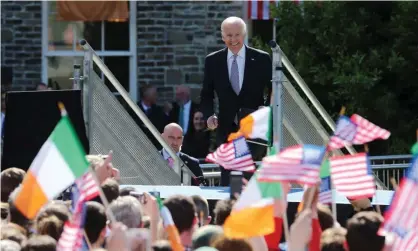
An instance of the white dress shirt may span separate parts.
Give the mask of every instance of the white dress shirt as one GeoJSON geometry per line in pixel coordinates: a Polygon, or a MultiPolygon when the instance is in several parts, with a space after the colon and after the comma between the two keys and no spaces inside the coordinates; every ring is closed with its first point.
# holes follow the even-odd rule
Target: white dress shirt
{"type": "Polygon", "coordinates": [[[148,110],[149,109],[152,107],[145,105],[142,101],[141,104],[143,108],[143,109],[146,113],[148,110]]]}
{"type": "Polygon", "coordinates": [[[183,123],[183,134],[184,136],[187,132],[189,124],[190,113],[191,107],[191,100],[190,100],[185,104],[183,106],[183,118],[181,118],[183,123]]]}
{"type": "MultiPolygon", "coordinates": [[[[243,82],[245,65],[245,52],[246,54],[245,46],[243,45],[239,52],[236,60],[237,60],[239,75],[239,84],[240,90],[241,90],[243,82]]],[[[231,52],[228,48],[228,52],[227,61],[228,67],[229,79],[231,76],[231,71],[232,63],[234,59],[232,51],[231,52]]]]}
{"type": "MultiPolygon", "coordinates": [[[[164,160],[169,160],[167,159],[171,158],[170,154],[163,148],[162,152],[164,160]]],[[[177,151],[176,155],[179,157],[179,153],[177,151]]]]}

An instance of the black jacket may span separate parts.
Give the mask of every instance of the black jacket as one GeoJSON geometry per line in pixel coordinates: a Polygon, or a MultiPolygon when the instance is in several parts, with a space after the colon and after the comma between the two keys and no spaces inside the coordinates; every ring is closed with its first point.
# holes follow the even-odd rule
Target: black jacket
{"type": "MultiPolygon", "coordinates": [[[[203,185],[207,185],[207,183],[204,177],[202,169],[201,169],[199,164],[199,160],[181,152],[180,151],[179,156],[179,157],[190,170],[196,177],[197,178],[192,178],[191,183],[192,185],[196,186],[203,185]]],[[[181,178],[182,178],[184,170],[181,173],[181,178]]],[[[160,151],[160,154],[163,155],[163,151],[160,151]]]]}

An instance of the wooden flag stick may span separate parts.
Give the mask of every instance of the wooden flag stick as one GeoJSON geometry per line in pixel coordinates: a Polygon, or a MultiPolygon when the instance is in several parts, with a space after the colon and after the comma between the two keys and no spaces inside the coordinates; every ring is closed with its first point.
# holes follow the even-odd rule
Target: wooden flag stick
{"type": "Polygon", "coordinates": [[[398,189],[398,185],[395,179],[393,177],[389,179],[391,180],[390,181],[395,191],[398,189]]]}
{"type": "MultiPolygon", "coordinates": [[[[369,153],[369,149],[368,144],[364,144],[364,150],[367,155],[369,153]]],[[[381,211],[380,205],[378,204],[374,205],[376,206],[376,211],[380,214],[382,214],[381,211]]],[[[377,199],[378,191],[377,193],[376,191],[376,201],[377,199]]]]}
{"type": "MultiPolygon", "coordinates": [[[[113,213],[110,209],[109,207],[109,203],[101,187],[101,185],[93,167],[90,164],[89,168],[93,178],[94,179],[96,184],[98,187],[99,191],[99,195],[104,206],[106,210],[108,216],[111,223],[115,223],[116,221],[116,219],[113,213]]],[[[109,161],[106,161],[106,159],[103,165],[108,164],[109,161]]]]}
{"type": "Polygon", "coordinates": [[[342,116],[345,114],[346,108],[345,106],[342,106],[340,111],[339,115],[342,116]]]}
{"type": "Polygon", "coordinates": [[[87,244],[88,248],[88,250],[93,250],[92,247],[91,243],[86,233],[85,229],[83,229],[83,234],[87,244]]]}

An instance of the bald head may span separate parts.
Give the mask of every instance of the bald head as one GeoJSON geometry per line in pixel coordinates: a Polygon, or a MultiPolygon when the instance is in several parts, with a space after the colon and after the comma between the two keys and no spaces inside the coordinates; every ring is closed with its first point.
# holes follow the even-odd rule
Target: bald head
{"type": "Polygon", "coordinates": [[[183,141],[183,131],[179,124],[173,123],[169,123],[171,124],[166,125],[164,129],[164,131],[162,135],[165,140],[175,152],[180,152],[182,143],[183,141]]]}
{"type": "Polygon", "coordinates": [[[176,92],[175,90],[176,96],[176,101],[181,104],[183,104],[187,103],[190,99],[190,88],[188,86],[182,85],[180,85],[176,87],[176,92]]]}
{"type": "Polygon", "coordinates": [[[244,45],[244,41],[247,31],[245,22],[240,18],[238,17],[229,17],[223,21],[221,25],[222,39],[225,43],[229,50],[234,54],[238,54],[238,53],[243,46],[244,45]]]}

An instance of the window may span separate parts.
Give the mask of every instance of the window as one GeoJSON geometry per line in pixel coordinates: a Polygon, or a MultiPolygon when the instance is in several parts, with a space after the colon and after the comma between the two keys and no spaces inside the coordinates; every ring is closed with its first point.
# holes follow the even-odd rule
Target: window
{"type": "MultiPolygon", "coordinates": [[[[42,49],[43,53],[42,70],[42,81],[55,88],[64,89],[71,89],[72,87],[73,65],[78,64],[82,65],[83,56],[84,54],[78,43],[82,39],[86,39],[95,51],[102,59],[114,75],[130,94],[133,100],[137,101],[136,39],[136,1],[129,1],[129,20],[126,22],[111,22],[107,21],[99,22],[90,22],[76,21],[72,22],[62,21],[57,21],[56,1],[44,1],[42,4],[42,49]]],[[[102,74],[105,84],[110,87],[111,91],[117,94],[116,90],[112,86],[107,79],[102,74]]]]}

